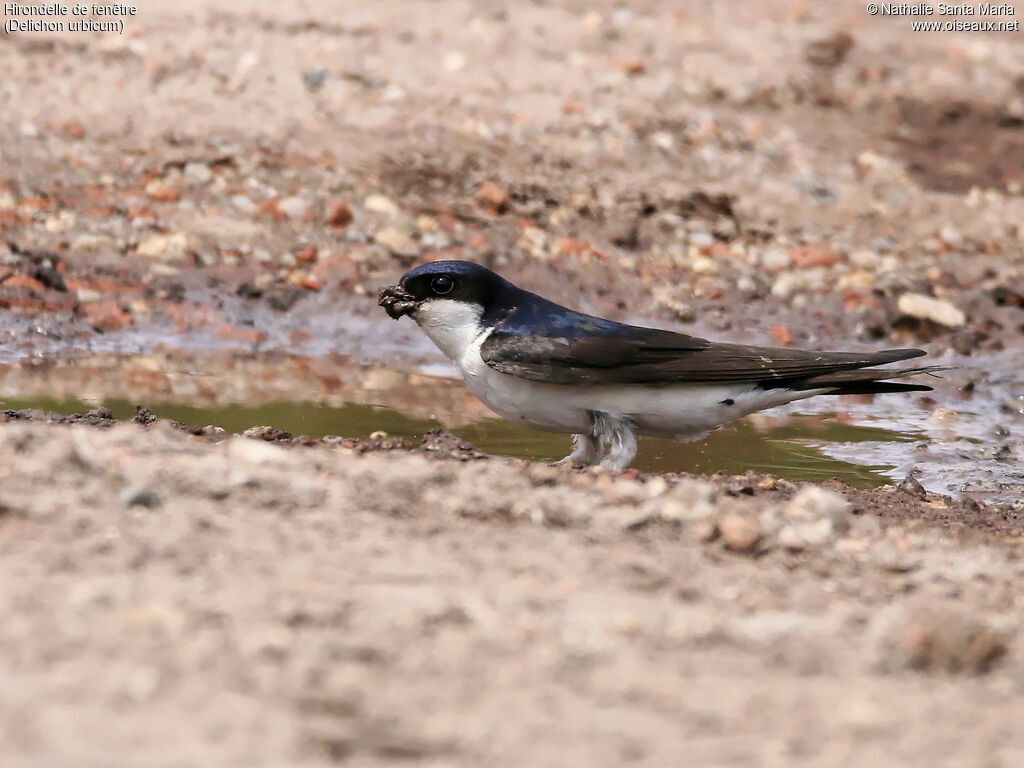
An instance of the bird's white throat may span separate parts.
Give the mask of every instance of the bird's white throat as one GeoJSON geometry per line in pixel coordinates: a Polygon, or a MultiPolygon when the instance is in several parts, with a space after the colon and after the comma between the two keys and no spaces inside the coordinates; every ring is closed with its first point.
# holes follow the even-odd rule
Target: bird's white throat
{"type": "Polygon", "coordinates": [[[422,303],[413,315],[415,321],[430,339],[449,359],[458,364],[477,341],[482,331],[479,323],[484,309],[478,304],[448,299],[435,298],[422,303]]]}

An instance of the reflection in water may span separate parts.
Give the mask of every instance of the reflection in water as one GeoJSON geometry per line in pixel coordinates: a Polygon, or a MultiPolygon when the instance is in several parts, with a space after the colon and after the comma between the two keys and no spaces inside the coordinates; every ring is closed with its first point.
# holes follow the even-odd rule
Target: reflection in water
{"type": "MultiPolygon", "coordinates": [[[[903,442],[913,439],[889,430],[839,423],[825,416],[794,417],[762,429],[742,420],[712,433],[707,439],[692,443],[678,443],[664,439],[640,438],[638,457],[632,466],[643,471],[740,474],[751,469],[794,481],[818,481],[834,477],[859,488],[877,487],[890,481],[883,473],[893,465],[860,466],[825,456],[819,447],[827,444],[869,442],[873,444],[903,442]]],[[[439,422],[433,420],[411,417],[391,408],[352,404],[337,407],[305,402],[283,402],[255,405],[235,404],[205,408],[171,404],[147,406],[158,416],[196,425],[214,424],[236,434],[256,425],[270,425],[297,435],[363,437],[380,430],[415,441],[439,422]]],[[[501,420],[486,420],[451,430],[485,453],[542,461],[555,461],[568,453],[571,446],[569,436],[535,431],[501,420]]],[[[66,414],[83,413],[101,403],[69,399],[36,398],[0,401],[0,409],[32,408],[66,414]]],[[[134,405],[127,400],[103,400],[118,419],[129,419],[134,413],[134,405]]]]}

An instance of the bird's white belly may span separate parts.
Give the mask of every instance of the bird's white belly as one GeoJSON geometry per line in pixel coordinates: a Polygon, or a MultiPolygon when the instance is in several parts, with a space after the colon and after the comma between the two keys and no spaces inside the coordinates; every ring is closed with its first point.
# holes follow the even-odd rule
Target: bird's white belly
{"type": "Polygon", "coordinates": [[[600,385],[581,387],[536,382],[502,373],[491,368],[479,356],[480,343],[474,343],[455,364],[470,390],[491,409],[508,420],[546,431],[570,433],[586,433],[591,429],[594,411],[630,420],[638,434],[683,440],[697,439],[721,425],[752,412],[793,400],[793,392],[761,390],[752,385],[685,384],[654,387],[642,385],[600,385]]]}

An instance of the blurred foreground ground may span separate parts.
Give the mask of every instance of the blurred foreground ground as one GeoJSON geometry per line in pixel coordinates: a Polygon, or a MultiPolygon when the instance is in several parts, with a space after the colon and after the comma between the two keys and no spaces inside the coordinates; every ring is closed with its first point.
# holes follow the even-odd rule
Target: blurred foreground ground
{"type": "Polygon", "coordinates": [[[766,480],[596,476],[509,460],[485,459],[439,436],[422,456],[352,442],[289,448],[239,436],[213,443],[163,424],[117,424],[97,427],[8,423],[0,432],[4,457],[0,545],[1,625],[0,740],[11,765],[366,765],[409,760],[435,765],[1020,765],[1024,749],[1019,727],[1024,670],[1014,641],[1022,620],[1020,517],[1003,516],[999,526],[978,525],[978,508],[890,489],[862,492],[766,480]]]}
{"type": "MultiPolygon", "coordinates": [[[[955,365],[931,397],[836,406],[918,414],[946,442],[933,459],[983,469],[982,492],[1021,488],[1024,445],[1024,169],[1024,51],[1019,34],[910,33],[908,19],[868,17],[862,4],[818,2],[685,3],[359,3],[184,0],[142,8],[123,37],[20,34],[0,43],[0,396],[112,396],[192,402],[294,398],[400,404],[418,413],[480,414],[480,404],[429,384],[439,358],[409,324],[388,322],[372,300],[377,288],[426,258],[470,258],[580,310],[744,342],[827,347],[925,346],[935,361],[955,365]]],[[[882,490],[849,495],[849,509],[827,494],[786,512],[797,489],[719,477],[710,491],[681,478],[597,478],[497,460],[431,463],[403,452],[356,457],[357,443],[284,448],[242,439],[218,443],[155,426],[101,428],[1,424],[0,546],[5,621],[0,632],[0,744],[16,765],[365,764],[404,759],[433,764],[1021,765],[1019,509],[882,490]]]]}

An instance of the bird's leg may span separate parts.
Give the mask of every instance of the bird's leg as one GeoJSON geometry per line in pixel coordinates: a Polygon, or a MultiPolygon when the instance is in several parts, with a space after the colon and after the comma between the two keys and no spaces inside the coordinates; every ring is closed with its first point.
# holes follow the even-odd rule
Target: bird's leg
{"type": "Polygon", "coordinates": [[[600,461],[601,455],[600,443],[594,434],[573,434],[574,449],[571,454],[556,463],[556,465],[576,465],[587,466],[596,464],[600,461]]]}
{"type": "Polygon", "coordinates": [[[601,467],[613,470],[621,470],[630,464],[635,457],[637,450],[637,443],[633,430],[633,425],[627,418],[615,417],[603,412],[594,411],[592,415],[594,425],[593,430],[600,444],[602,453],[607,448],[607,454],[601,462],[601,467]]]}

